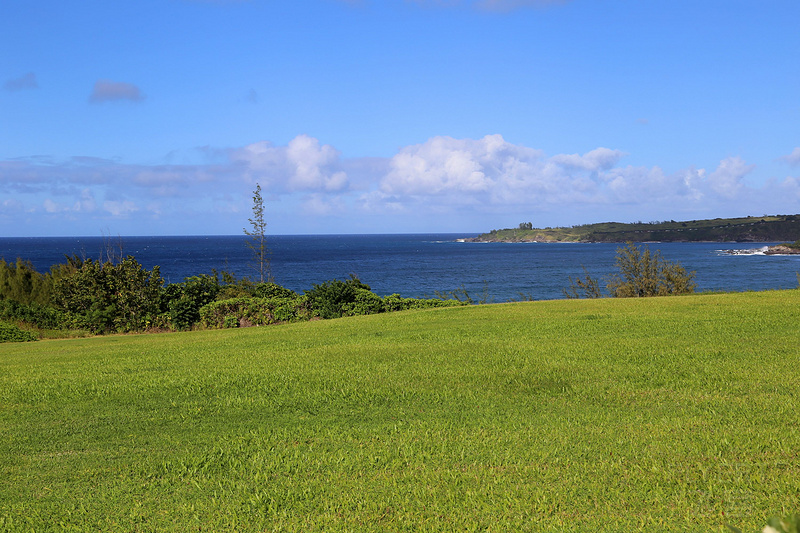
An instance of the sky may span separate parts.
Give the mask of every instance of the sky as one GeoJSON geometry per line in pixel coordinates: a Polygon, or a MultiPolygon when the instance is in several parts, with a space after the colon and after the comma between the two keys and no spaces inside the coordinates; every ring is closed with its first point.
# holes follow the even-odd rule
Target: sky
{"type": "Polygon", "coordinates": [[[795,0],[187,0],[3,0],[0,11],[0,236],[206,235],[242,234],[252,216],[253,190],[261,185],[268,234],[484,232],[531,222],[535,228],[610,221],[633,222],[800,213],[800,3],[795,0]]]}

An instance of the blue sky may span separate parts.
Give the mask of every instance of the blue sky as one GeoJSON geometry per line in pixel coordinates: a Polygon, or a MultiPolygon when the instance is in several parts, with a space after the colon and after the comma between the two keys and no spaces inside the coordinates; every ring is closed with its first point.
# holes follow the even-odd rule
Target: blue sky
{"type": "Polygon", "coordinates": [[[340,233],[481,232],[529,221],[538,227],[608,221],[675,220],[800,212],[800,3],[795,0],[754,1],[500,0],[129,0],[102,1],[7,0],[0,7],[0,185],[0,236],[239,234],[247,224],[256,182],[262,186],[269,234],[340,233]]]}

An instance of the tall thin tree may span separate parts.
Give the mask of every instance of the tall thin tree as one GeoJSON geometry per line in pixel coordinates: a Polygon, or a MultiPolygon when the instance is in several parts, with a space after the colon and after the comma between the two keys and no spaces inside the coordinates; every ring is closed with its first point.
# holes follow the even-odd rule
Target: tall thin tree
{"type": "Polygon", "coordinates": [[[243,229],[244,233],[250,237],[247,246],[252,250],[256,264],[255,266],[259,273],[259,279],[262,283],[266,280],[271,282],[269,251],[267,247],[266,232],[266,223],[264,217],[264,202],[261,192],[261,186],[257,183],[256,189],[253,192],[253,204],[252,208],[253,214],[252,218],[248,219],[252,229],[243,229]]]}

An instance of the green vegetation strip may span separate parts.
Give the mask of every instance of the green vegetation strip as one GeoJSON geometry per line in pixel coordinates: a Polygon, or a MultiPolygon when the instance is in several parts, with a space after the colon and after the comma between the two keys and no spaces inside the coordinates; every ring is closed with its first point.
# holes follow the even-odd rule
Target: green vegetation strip
{"type": "Polygon", "coordinates": [[[784,215],[768,216],[759,217],[696,220],[679,222],[674,221],[625,223],[611,222],[552,228],[533,228],[531,223],[521,223],[518,228],[510,228],[490,231],[470,240],[496,242],[615,242],[619,243],[630,242],[750,242],[795,241],[800,235],[800,215],[784,215]]]}
{"type": "Polygon", "coordinates": [[[789,516],[800,505],[800,348],[800,290],[640,299],[570,300],[434,309],[255,328],[46,341],[0,347],[0,531],[455,531],[726,531],[725,524],[756,532],[771,515],[789,516]]]}

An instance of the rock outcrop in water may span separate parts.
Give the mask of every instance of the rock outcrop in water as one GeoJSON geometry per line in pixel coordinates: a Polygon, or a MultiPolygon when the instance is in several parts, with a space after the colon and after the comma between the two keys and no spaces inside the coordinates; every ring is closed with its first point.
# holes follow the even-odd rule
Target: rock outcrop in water
{"type": "Polygon", "coordinates": [[[777,245],[775,246],[771,246],[767,248],[764,253],[766,255],[800,255],[800,248],[795,248],[785,245],[777,245]]]}

